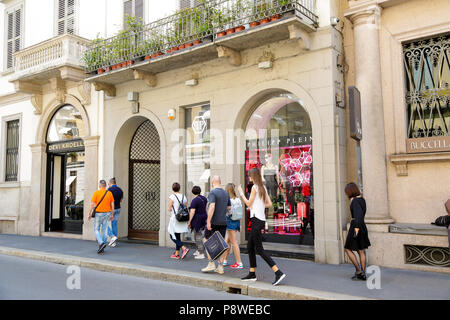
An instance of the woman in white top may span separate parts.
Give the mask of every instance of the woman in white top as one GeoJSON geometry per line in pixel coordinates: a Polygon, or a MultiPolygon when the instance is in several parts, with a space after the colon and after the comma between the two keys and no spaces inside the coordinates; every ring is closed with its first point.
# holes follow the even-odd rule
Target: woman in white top
{"type": "Polygon", "coordinates": [[[282,272],[279,269],[272,259],[263,249],[261,232],[265,229],[265,223],[266,219],[265,214],[265,209],[272,206],[272,202],[263,183],[260,171],[256,168],[254,168],[249,171],[249,180],[254,184],[251,190],[250,199],[246,198],[241,185],[238,190],[244,202],[250,208],[251,230],[249,235],[247,247],[250,263],[250,271],[248,275],[241,280],[246,281],[255,281],[257,280],[255,272],[256,266],[256,252],[260,255],[272,269],[275,274],[275,281],[271,284],[277,285],[287,276],[282,272]]]}
{"type": "Polygon", "coordinates": [[[188,232],[188,222],[180,222],[176,219],[175,215],[179,208],[181,203],[187,207],[187,198],[179,192],[181,187],[179,183],[174,183],[172,186],[173,193],[169,198],[169,203],[168,210],[170,213],[170,219],[168,229],[169,234],[171,239],[176,245],[176,249],[175,253],[170,257],[173,259],[180,259],[180,250],[182,250],[181,259],[184,259],[189,251],[189,249],[184,246],[181,240],[181,234],[188,232]]]}

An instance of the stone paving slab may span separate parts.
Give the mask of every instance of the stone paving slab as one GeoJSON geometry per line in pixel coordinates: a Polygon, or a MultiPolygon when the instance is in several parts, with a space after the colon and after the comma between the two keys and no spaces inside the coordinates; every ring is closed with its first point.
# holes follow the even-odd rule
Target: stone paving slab
{"type": "MultiPolygon", "coordinates": [[[[104,255],[97,255],[97,242],[80,240],[43,237],[31,237],[11,235],[0,235],[1,253],[39,259],[49,262],[78,265],[108,272],[124,273],[144,277],[150,277],[195,285],[213,287],[223,291],[232,288],[256,297],[298,299],[401,299],[450,299],[450,274],[381,268],[381,290],[369,290],[364,282],[349,280],[354,271],[352,265],[328,265],[293,259],[274,258],[279,267],[287,276],[283,284],[277,287],[272,287],[273,273],[263,260],[258,257],[257,282],[249,286],[240,282],[240,278],[248,273],[248,269],[234,270],[226,266],[224,275],[200,273],[200,269],[207,264],[207,260],[195,260],[190,252],[184,260],[168,259],[173,249],[143,244],[121,243],[115,248],[106,248],[104,255]]],[[[244,265],[248,264],[248,255],[242,255],[244,265]]],[[[235,262],[232,255],[229,260],[235,262]]]]}

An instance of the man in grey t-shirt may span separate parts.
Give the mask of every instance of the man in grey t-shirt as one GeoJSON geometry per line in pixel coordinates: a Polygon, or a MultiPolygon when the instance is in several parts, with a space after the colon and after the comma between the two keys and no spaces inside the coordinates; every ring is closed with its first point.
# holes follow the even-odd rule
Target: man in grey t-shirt
{"type": "MultiPolygon", "coordinates": [[[[214,176],[211,181],[213,189],[211,191],[208,200],[209,205],[208,210],[207,224],[205,232],[205,237],[204,242],[210,237],[217,231],[225,238],[227,225],[226,215],[227,211],[231,210],[231,203],[230,198],[228,194],[225,190],[221,188],[221,180],[219,176],[214,176]]],[[[206,268],[202,269],[202,272],[215,271],[220,274],[224,273],[223,269],[223,265],[219,263],[217,270],[214,262],[208,254],[209,262],[206,268]]],[[[219,261],[220,263],[221,259],[220,257],[219,261]]]]}

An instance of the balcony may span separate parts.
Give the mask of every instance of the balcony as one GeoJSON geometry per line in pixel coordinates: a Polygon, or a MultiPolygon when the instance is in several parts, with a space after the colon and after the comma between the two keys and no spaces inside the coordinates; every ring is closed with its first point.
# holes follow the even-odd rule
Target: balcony
{"type": "Polygon", "coordinates": [[[104,90],[109,95],[114,95],[115,85],[136,79],[145,80],[148,85],[156,86],[156,74],[223,57],[228,59],[232,65],[240,65],[240,51],[270,43],[288,39],[302,39],[307,47],[309,33],[315,31],[317,27],[318,17],[314,14],[315,0],[247,0],[209,0],[196,7],[180,11],[173,15],[143,26],[136,23],[116,36],[105,40],[97,39],[82,58],[86,63],[86,71],[89,75],[86,81],[94,83],[97,90],[104,90]]]}
{"type": "Polygon", "coordinates": [[[67,34],[59,36],[53,38],[24,49],[14,54],[15,63],[14,66],[14,72],[9,81],[15,83],[16,87],[25,84],[30,88],[36,88],[49,82],[49,79],[56,78],[61,78],[62,80],[77,81],[84,80],[85,76],[83,73],[85,66],[82,61],[82,57],[84,53],[90,45],[90,41],[74,35],[67,34]]]}

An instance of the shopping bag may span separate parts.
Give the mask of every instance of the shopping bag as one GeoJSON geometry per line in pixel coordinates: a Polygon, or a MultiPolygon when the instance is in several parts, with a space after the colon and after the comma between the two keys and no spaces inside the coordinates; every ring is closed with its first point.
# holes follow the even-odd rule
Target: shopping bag
{"type": "Polygon", "coordinates": [[[205,248],[207,251],[212,260],[216,260],[229,248],[227,244],[221,234],[217,231],[204,243],[205,248]]]}

